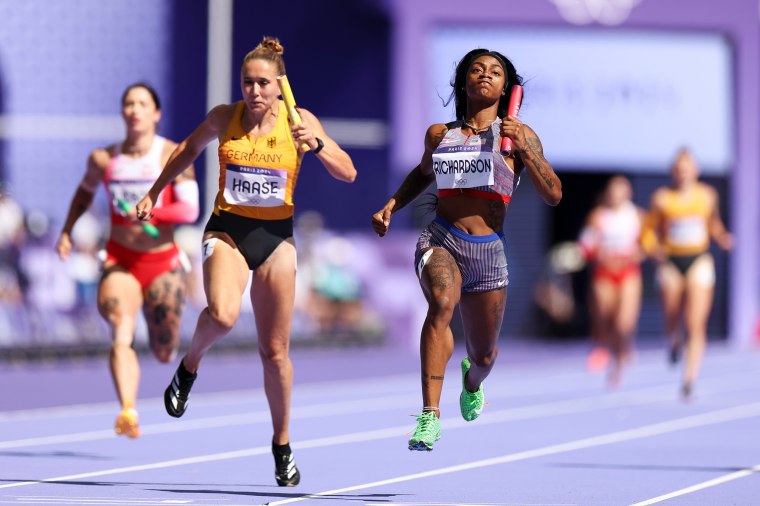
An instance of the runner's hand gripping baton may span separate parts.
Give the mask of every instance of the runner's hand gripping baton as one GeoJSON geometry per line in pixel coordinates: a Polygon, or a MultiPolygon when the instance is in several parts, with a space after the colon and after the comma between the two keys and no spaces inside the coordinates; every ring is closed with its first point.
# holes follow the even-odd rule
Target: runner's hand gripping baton
{"type": "MultiPolygon", "coordinates": [[[[520,109],[522,98],[523,90],[522,86],[517,84],[513,86],[510,96],[507,113],[508,116],[517,117],[520,109]]],[[[501,139],[501,146],[500,150],[502,155],[507,156],[511,156],[512,152],[512,139],[506,136],[501,139]]]]}
{"type": "MultiPolygon", "coordinates": [[[[146,222],[141,222],[142,227],[145,233],[150,236],[154,238],[159,236],[159,231],[156,226],[150,223],[146,222]]],[[[133,208],[129,203],[122,199],[119,199],[117,203],[119,209],[126,213],[132,212],[133,208]]]]}
{"type": "MultiPolygon", "coordinates": [[[[302,123],[301,117],[296,108],[296,104],[294,96],[288,80],[287,76],[284,74],[277,77],[277,81],[285,104],[290,121],[294,125],[298,125],[302,123]]],[[[302,146],[305,150],[310,150],[309,144],[304,143],[302,146]]]]}

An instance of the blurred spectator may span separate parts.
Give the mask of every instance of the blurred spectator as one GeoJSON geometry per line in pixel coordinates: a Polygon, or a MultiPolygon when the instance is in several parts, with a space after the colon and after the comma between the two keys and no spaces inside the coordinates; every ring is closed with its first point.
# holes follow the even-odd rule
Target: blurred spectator
{"type": "Polygon", "coordinates": [[[5,185],[0,184],[0,300],[4,303],[14,305],[22,303],[25,298],[29,282],[28,278],[21,265],[21,251],[26,239],[26,232],[23,211],[9,193],[5,185]]]}
{"type": "Polygon", "coordinates": [[[299,246],[296,306],[296,320],[301,324],[293,327],[315,335],[320,339],[339,339],[343,342],[377,337],[380,333],[378,319],[366,308],[364,286],[372,280],[362,278],[365,273],[375,277],[376,271],[368,272],[359,265],[360,260],[357,249],[351,241],[324,228],[324,220],[318,212],[308,211],[300,215],[296,223],[296,239],[299,246]]]}
{"type": "Polygon", "coordinates": [[[98,251],[102,244],[104,238],[102,228],[97,218],[91,212],[85,212],[76,223],[72,232],[72,238],[74,246],[70,259],[67,265],[69,274],[75,283],[76,291],[76,298],[73,309],[78,313],[86,311],[92,311],[96,310],[98,281],[100,277],[100,269],[98,251]]]}
{"type": "Polygon", "coordinates": [[[314,266],[313,276],[311,282],[311,296],[310,313],[317,323],[320,334],[353,332],[357,330],[362,316],[362,294],[360,281],[357,275],[350,268],[349,262],[351,257],[355,252],[350,242],[340,237],[332,237],[325,242],[322,249],[321,262],[314,266]]]}

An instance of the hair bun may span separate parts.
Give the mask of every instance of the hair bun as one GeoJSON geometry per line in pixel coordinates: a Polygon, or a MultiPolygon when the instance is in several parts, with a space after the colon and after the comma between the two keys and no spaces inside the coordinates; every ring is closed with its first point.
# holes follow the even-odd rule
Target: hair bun
{"type": "Polygon", "coordinates": [[[268,49],[277,54],[282,55],[284,52],[284,47],[280,43],[279,39],[272,37],[264,37],[260,45],[260,46],[268,49]]]}

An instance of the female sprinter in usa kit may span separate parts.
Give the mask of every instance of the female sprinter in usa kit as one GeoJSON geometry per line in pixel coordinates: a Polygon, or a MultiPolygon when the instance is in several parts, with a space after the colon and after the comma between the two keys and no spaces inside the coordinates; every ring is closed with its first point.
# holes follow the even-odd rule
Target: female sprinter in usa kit
{"type": "Polygon", "coordinates": [[[513,86],[522,82],[512,63],[500,53],[477,48],[464,56],[457,66],[452,84],[457,120],[447,124],[433,124],[427,130],[421,163],[411,171],[394,195],[372,218],[373,230],[383,237],[388,231],[392,215],[413,200],[433,181],[437,182],[438,196],[435,218],[420,235],[415,255],[416,272],[429,307],[421,333],[422,412],[417,418],[418,425],[408,443],[408,449],[429,451],[440,436],[439,407],[445,368],[453,352],[454,340],[449,323],[458,304],[464,327],[467,356],[461,361],[462,383],[460,410],[464,420],[471,421],[478,417],[484,406],[483,382],[493,367],[498,351],[497,342],[506,303],[507,267],[506,247],[502,228],[508,205],[521,173],[526,172],[544,201],[551,206],[559,204],[562,194],[560,180],[543,155],[542,144],[534,131],[515,117],[507,116],[508,100],[513,86]],[[511,156],[503,156],[500,151],[501,137],[511,138],[514,148],[511,156]],[[465,174],[456,168],[477,167],[465,174]]]}

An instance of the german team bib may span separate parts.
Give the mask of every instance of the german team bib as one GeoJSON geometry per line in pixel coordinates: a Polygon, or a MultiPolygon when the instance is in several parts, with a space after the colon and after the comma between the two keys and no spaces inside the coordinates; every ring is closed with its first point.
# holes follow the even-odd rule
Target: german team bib
{"type": "Polygon", "coordinates": [[[286,170],[252,167],[227,164],[226,169],[226,177],[224,193],[224,200],[230,204],[242,206],[275,207],[283,205],[285,201],[288,174],[286,170]]]}
{"type": "Polygon", "coordinates": [[[701,216],[693,216],[674,219],[669,223],[668,232],[668,240],[672,245],[685,247],[702,245],[708,241],[708,229],[705,218],[701,216]]]}

